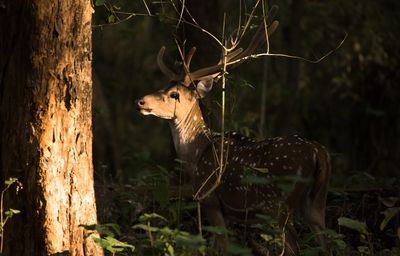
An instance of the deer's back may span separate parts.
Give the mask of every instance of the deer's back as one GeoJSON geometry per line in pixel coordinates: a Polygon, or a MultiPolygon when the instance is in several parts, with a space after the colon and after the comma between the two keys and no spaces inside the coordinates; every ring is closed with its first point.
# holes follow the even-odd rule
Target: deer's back
{"type": "MultiPolygon", "coordinates": [[[[225,165],[221,182],[214,194],[220,201],[225,210],[242,217],[244,213],[249,214],[262,211],[271,214],[275,214],[287,205],[292,195],[307,194],[308,184],[312,183],[316,174],[318,157],[320,146],[314,142],[308,141],[296,135],[285,137],[270,138],[262,141],[258,141],[235,133],[229,133],[225,135],[224,151],[224,161],[225,165]]],[[[195,193],[201,186],[204,194],[215,182],[218,169],[218,162],[220,147],[220,137],[213,140],[203,153],[198,163],[195,173],[195,193]]],[[[292,208],[296,207],[293,203],[289,203],[292,208]]]]}

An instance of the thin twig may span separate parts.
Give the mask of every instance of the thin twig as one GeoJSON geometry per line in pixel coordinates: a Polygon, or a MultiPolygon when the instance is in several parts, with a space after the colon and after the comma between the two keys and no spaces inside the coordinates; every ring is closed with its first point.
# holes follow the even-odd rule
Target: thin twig
{"type": "Polygon", "coordinates": [[[147,11],[149,16],[153,16],[152,15],[148,6],[146,2],[146,0],[143,0],[143,2],[147,11]]]}
{"type": "Polygon", "coordinates": [[[321,57],[315,60],[307,59],[307,58],[294,55],[285,54],[279,53],[263,53],[253,54],[227,63],[228,66],[245,60],[253,59],[264,56],[278,57],[282,57],[291,59],[295,59],[311,63],[316,64],[320,62],[326,58],[331,54],[340,48],[346,39],[347,37],[347,33],[345,33],[345,35],[341,42],[334,48],[333,49],[329,51],[321,57]]]}

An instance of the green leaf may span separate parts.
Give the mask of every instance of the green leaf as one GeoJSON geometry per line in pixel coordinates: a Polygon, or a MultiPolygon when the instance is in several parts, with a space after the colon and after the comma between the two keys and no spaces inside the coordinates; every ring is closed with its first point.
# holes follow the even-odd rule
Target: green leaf
{"type": "Polygon", "coordinates": [[[264,221],[269,222],[273,221],[273,218],[269,215],[260,214],[256,214],[255,216],[260,219],[264,221]]]}
{"type": "Polygon", "coordinates": [[[262,238],[267,242],[271,241],[275,238],[271,235],[269,234],[260,234],[261,239],[262,238]]]}
{"type": "Polygon", "coordinates": [[[251,168],[259,172],[264,173],[268,173],[269,171],[269,169],[267,168],[263,168],[253,167],[251,168]]]}
{"type": "Polygon", "coordinates": [[[323,252],[322,248],[318,247],[311,247],[307,248],[301,251],[301,255],[308,256],[317,256],[322,254],[320,253],[324,253],[323,252]]]}
{"type": "Polygon", "coordinates": [[[230,243],[228,247],[228,252],[233,255],[244,255],[248,256],[252,255],[252,253],[250,249],[239,244],[235,243],[230,243]]]}
{"type": "Polygon", "coordinates": [[[339,218],[338,219],[338,223],[341,227],[342,226],[358,231],[360,234],[367,235],[368,233],[367,226],[365,222],[361,222],[357,220],[355,220],[345,217],[341,217],[339,218]]]}
{"type": "Polygon", "coordinates": [[[135,225],[131,228],[136,229],[141,229],[145,231],[155,232],[159,231],[159,228],[157,227],[148,226],[144,224],[137,224],[135,225]]]}
{"type": "Polygon", "coordinates": [[[217,234],[219,235],[228,234],[229,232],[226,228],[217,226],[206,226],[202,228],[204,229],[203,230],[207,231],[211,233],[217,234]]]}
{"type": "Polygon", "coordinates": [[[160,219],[166,222],[167,222],[167,219],[160,215],[156,213],[146,213],[144,214],[139,217],[139,221],[141,222],[145,222],[152,219],[160,219]]]}
{"type": "Polygon", "coordinates": [[[111,14],[111,15],[108,16],[107,21],[109,24],[114,23],[115,23],[116,19],[116,17],[115,16],[111,14]]]}
{"type": "Polygon", "coordinates": [[[175,253],[174,249],[172,245],[168,243],[166,243],[167,250],[169,254],[167,254],[172,256],[176,254],[175,253]]]}
{"type": "Polygon", "coordinates": [[[14,215],[17,214],[21,213],[20,212],[20,210],[18,210],[10,208],[9,210],[5,211],[5,215],[10,218],[14,215]]]}
{"type": "Polygon", "coordinates": [[[205,245],[206,241],[202,236],[198,235],[191,235],[187,233],[188,234],[178,234],[176,238],[176,242],[177,246],[190,248],[193,249],[201,249],[201,247],[205,245]]]}
{"type": "Polygon", "coordinates": [[[8,178],[10,179],[4,181],[5,185],[12,185],[14,183],[18,181],[18,179],[13,177],[8,178]]]}
{"type": "Polygon", "coordinates": [[[135,248],[134,246],[118,240],[112,237],[108,236],[104,238],[94,237],[93,238],[94,241],[103,248],[107,250],[112,253],[122,252],[123,250],[128,249],[132,252],[134,252],[135,248]]]}
{"type": "Polygon", "coordinates": [[[174,235],[175,232],[168,227],[167,226],[160,229],[159,228],[159,232],[163,235],[168,236],[174,235]]]}
{"type": "Polygon", "coordinates": [[[97,231],[100,235],[104,235],[114,237],[116,232],[116,234],[120,235],[121,233],[119,225],[113,223],[109,223],[107,224],[96,224],[86,225],[82,224],[78,226],[85,228],[86,230],[93,231],[97,231]],[[110,226],[114,231],[114,233],[111,229],[110,231],[110,226]]]}
{"type": "Polygon", "coordinates": [[[384,211],[385,217],[381,223],[380,226],[380,230],[382,231],[386,226],[391,219],[398,214],[400,214],[400,207],[392,207],[394,208],[389,208],[384,211]]]}
{"type": "Polygon", "coordinates": [[[366,246],[358,246],[357,248],[358,252],[362,254],[363,255],[370,255],[370,251],[368,247],[366,246]]]}
{"type": "Polygon", "coordinates": [[[105,0],[96,0],[95,3],[96,6],[100,6],[105,4],[105,0]]]}

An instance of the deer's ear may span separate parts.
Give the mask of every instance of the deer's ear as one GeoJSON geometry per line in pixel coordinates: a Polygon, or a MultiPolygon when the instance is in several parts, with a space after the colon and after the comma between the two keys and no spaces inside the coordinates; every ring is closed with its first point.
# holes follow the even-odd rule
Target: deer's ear
{"type": "Polygon", "coordinates": [[[196,90],[197,98],[201,98],[205,97],[206,94],[212,89],[213,85],[213,78],[209,78],[207,79],[201,80],[197,83],[196,90]]]}

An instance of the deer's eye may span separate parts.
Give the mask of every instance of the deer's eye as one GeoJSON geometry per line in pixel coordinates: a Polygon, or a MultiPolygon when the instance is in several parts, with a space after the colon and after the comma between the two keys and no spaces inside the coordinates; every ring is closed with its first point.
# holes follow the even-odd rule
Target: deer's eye
{"type": "Polygon", "coordinates": [[[174,99],[179,101],[179,93],[175,91],[170,93],[170,97],[174,99]]]}

